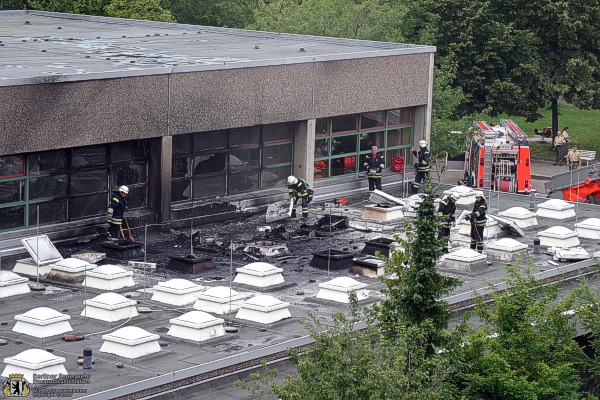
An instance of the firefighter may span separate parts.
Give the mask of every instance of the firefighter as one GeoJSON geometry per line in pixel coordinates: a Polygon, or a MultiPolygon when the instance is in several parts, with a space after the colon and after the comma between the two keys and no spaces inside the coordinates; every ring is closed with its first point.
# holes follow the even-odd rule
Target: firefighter
{"type": "Polygon", "coordinates": [[[308,218],[308,211],[309,213],[308,204],[312,201],[314,192],[311,188],[310,190],[308,183],[304,180],[292,175],[287,178],[288,188],[289,197],[294,199],[294,208],[292,212],[292,218],[296,218],[296,204],[300,198],[301,199],[302,209],[302,215],[304,218],[308,218]]]}
{"type": "Polygon", "coordinates": [[[367,175],[369,187],[369,193],[372,193],[376,189],[381,191],[382,189],[381,184],[383,169],[385,166],[384,158],[382,154],[378,153],[378,149],[377,146],[373,146],[371,150],[371,154],[366,156],[365,161],[363,165],[367,175]]]}
{"type": "Polygon", "coordinates": [[[414,182],[412,186],[412,191],[414,195],[419,192],[422,181],[430,179],[430,153],[425,140],[421,140],[419,143],[419,151],[417,152],[413,146],[412,151],[413,156],[418,157],[418,161],[414,165],[416,172],[415,178],[414,182]]]}
{"type": "Polygon", "coordinates": [[[476,191],[476,201],[473,207],[473,210],[471,214],[467,215],[467,220],[469,220],[471,224],[471,230],[470,235],[471,239],[470,244],[470,249],[476,249],[480,253],[482,253],[484,244],[483,240],[484,234],[483,234],[486,224],[486,219],[487,205],[483,191],[476,191]]]}
{"type": "Polygon", "coordinates": [[[443,253],[448,253],[448,246],[450,234],[450,230],[455,221],[456,202],[460,196],[455,192],[450,195],[443,198],[440,202],[438,209],[438,216],[441,221],[441,226],[440,231],[438,236],[438,240],[443,240],[442,249],[443,253]]]}
{"type": "Polygon", "coordinates": [[[118,191],[115,191],[112,196],[107,211],[107,221],[109,224],[108,234],[109,232],[108,240],[114,241],[119,240],[125,211],[127,211],[127,202],[126,198],[129,192],[128,187],[123,185],[119,187],[118,191]]]}

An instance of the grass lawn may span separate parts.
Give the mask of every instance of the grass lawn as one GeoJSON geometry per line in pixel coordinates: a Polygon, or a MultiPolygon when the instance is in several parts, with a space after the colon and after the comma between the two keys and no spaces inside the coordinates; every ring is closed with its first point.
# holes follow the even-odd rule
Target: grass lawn
{"type": "MultiPolygon", "coordinates": [[[[569,126],[570,145],[576,144],[580,150],[593,150],[600,151],[600,110],[580,110],[575,107],[566,105],[561,105],[559,109],[559,129],[569,126]]],[[[536,158],[549,159],[554,159],[554,153],[551,146],[551,141],[547,139],[545,144],[539,140],[539,136],[534,137],[533,131],[535,127],[541,132],[544,127],[551,127],[551,111],[548,109],[540,109],[540,113],[544,116],[539,120],[533,123],[527,123],[523,117],[510,117],[506,115],[502,115],[496,118],[482,117],[489,122],[496,122],[500,119],[512,119],[530,138],[529,142],[532,150],[532,156],[536,158]]]]}

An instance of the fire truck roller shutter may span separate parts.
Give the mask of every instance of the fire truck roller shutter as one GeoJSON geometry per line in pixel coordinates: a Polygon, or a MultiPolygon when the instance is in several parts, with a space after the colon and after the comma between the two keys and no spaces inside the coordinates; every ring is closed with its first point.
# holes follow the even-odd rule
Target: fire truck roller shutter
{"type": "Polygon", "coordinates": [[[500,180],[499,184],[499,188],[500,192],[509,192],[510,188],[510,185],[511,181],[509,180],[500,180]]]}

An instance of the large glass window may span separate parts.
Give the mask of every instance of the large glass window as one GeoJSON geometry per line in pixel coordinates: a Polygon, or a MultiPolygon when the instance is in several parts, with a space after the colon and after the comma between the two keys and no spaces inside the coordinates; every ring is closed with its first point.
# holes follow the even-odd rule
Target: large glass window
{"type": "Polygon", "coordinates": [[[293,136],[292,125],[287,123],[182,135],[173,138],[173,150],[171,198],[173,203],[240,193],[282,185],[291,173],[293,158],[293,136]]]}
{"type": "Polygon", "coordinates": [[[0,212],[5,220],[0,221],[0,230],[23,228],[36,225],[39,211],[39,224],[51,224],[81,218],[93,217],[105,214],[110,192],[121,185],[129,185],[128,208],[132,209],[147,206],[147,183],[148,179],[146,142],[142,140],[104,145],[97,145],[64,150],[49,151],[0,157],[0,212]]]}
{"type": "Polygon", "coordinates": [[[363,130],[378,128],[385,128],[385,114],[384,110],[379,112],[375,112],[371,113],[360,114],[360,129],[363,130]]]}
{"type": "Polygon", "coordinates": [[[348,115],[344,116],[335,117],[331,118],[331,132],[335,133],[353,132],[357,130],[357,115],[348,115]]]}
{"type": "Polygon", "coordinates": [[[362,160],[368,156],[373,146],[377,146],[385,159],[386,167],[390,168],[394,157],[398,155],[404,155],[406,162],[410,162],[410,154],[409,150],[413,143],[412,108],[397,109],[318,119],[316,123],[314,176],[315,180],[350,174],[355,174],[362,171],[362,160]]]}
{"type": "Polygon", "coordinates": [[[11,178],[25,175],[24,174],[25,168],[25,160],[23,156],[16,155],[12,156],[6,156],[0,157],[0,178],[11,178]]]}

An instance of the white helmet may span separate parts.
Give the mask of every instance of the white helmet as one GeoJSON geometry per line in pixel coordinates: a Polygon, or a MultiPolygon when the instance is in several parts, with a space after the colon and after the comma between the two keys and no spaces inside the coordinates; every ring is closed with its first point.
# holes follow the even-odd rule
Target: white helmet
{"type": "Polygon", "coordinates": [[[127,186],[123,185],[124,186],[119,187],[118,191],[127,194],[129,193],[129,188],[127,186]]]}
{"type": "Polygon", "coordinates": [[[461,197],[460,196],[457,192],[454,192],[449,196],[456,201],[457,200],[461,197]]]}
{"type": "Polygon", "coordinates": [[[427,142],[425,140],[421,140],[420,142],[419,140],[419,145],[422,149],[423,148],[427,147],[427,142]]]}
{"type": "Polygon", "coordinates": [[[287,180],[288,185],[293,185],[297,183],[298,183],[298,179],[294,176],[292,175],[288,177],[287,180]]]}
{"type": "Polygon", "coordinates": [[[475,193],[475,197],[480,197],[485,198],[483,191],[476,191],[475,193]]]}

